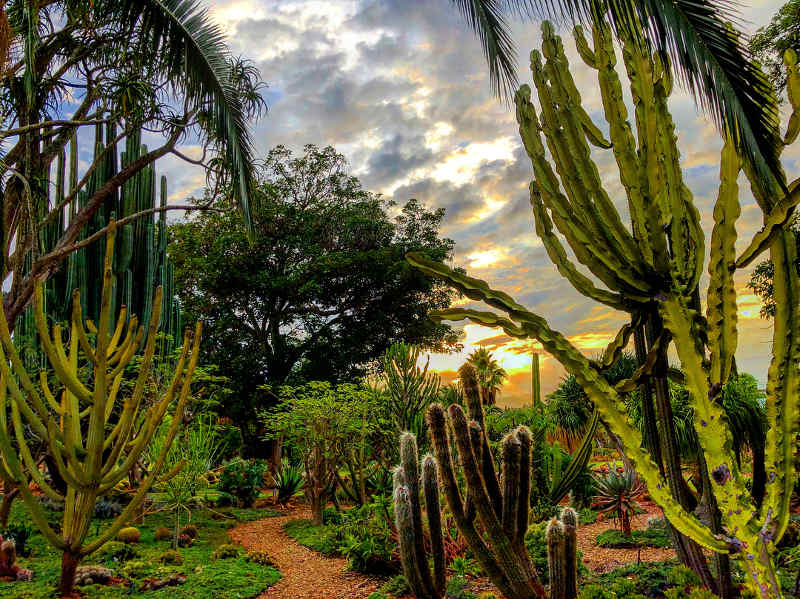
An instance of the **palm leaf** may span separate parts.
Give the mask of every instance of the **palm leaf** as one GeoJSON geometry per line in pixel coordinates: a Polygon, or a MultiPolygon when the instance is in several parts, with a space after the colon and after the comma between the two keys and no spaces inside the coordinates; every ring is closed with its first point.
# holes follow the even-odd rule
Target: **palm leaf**
{"type": "Polygon", "coordinates": [[[233,81],[232,64],[222,29],[209,21],[207,11],[201,8],[198,0],[116,0],[111,6],[125,26],[137,31],[144,43],[159,50],[160,64],[155,67],[168,73],[183,91],[187,99],[194,107],[210,109],[211,117],[209,134],[223,146],[225,163],[230,166],[234,192],[247,227],[251,228],[249,199],[251,194],[253,163],[253,148],[246,121],[245,112],[233,81]]]}
{"type": "Polygon", "coordinates": [[[781,146],[778,128],[778,111],[772,87],[750,54],[743,41],[728,24],[739,21],[733,0],[551,0],[451,0],[459,9],[480,39],[489,64],[493,90],[504,91],[516,88],[516,49],[508,31],[504,14],[509,11],[525,19],[548,18],[556,21],[589,24],[606,15],[616,33],[642,40],[658,52],[671,58],[678,79],[719,128],[732,132],[739,154],[752,165],[762,181],[774,181],[785,189],[779,158],[781,146]]]}

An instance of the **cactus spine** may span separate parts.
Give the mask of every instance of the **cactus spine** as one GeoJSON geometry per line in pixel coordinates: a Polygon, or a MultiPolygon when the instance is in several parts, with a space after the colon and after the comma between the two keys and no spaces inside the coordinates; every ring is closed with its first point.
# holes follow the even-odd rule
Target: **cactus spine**
{"type": "MultiPolygon", "coordinates": [[[[455,307],[433,313],[433,318],[470,321],[503,329],[510,336],[535,339],[577,379],[610,429],[621,438],[626,453],[673,527],[695,543],[736,560],[745,573],[745,585],[760,598],[781,597],[772,557],[788,523],[790,496],[794,479],[793,444],[800,425],[800,284],[795,266],[797,248],[784,223],[800,199],[800,180],[787,184],[788,196],[775,182],[758,180],[745,164],[745,172],[764,218],[764,226],[736,257],[736,221],[739,214],[737,178],[742,165],[728,136],[721,155],[720,186],[713,213],[706,314],[700,312],[699,285],[704,263],[705,238],[696,206],[683,181],[674,125],[666,104],[672,88],[670,69],[634,40],[621,39],[623,63],[630,81],[637,135],[633,135],[618,75],[611,29],[601,22],[593,27],[593,48],[578,27],[574,33],[580,56],[597,74],[610,140],[606,140],[584,110],[560,40],[549,23],[543,23],[542,52],[531,52],[531,69],[542,112],[538,115],[526,84],[514,96],[520,133],[533,167],[530,199],[537,233],[561,274],[584,296],[631,315],[631,321],[648,322],[655,333],[642,366],[632,379],[611,387],[602,376],[602,365],[589,359],[542,318],[486,283],[411,253],[409,261],[426,272],[449,282],[472,300],[482,300],[504,314],[455,307]],[[767,382],[766,492],[760,510],[751,496],[733,454],[730,432],[717,399],[730,374],[737,343],[735,269],[745,267],[768,248],[775,269],[774,294],[776,301],[771,362],[767,382]],[[650,379],[665,382],[661,371],[670,345],[675,348],[686,378],[700,444],[710,477],[711,525],[704,524],[685,503],[685,491],[668,471],[669,482],[642,443],[641,433],[629,422],[620,393],[650,379]],[[604,188],[589,145],[613,151],[627,199],[631,226],[626,227],[604,188]],[[561,240],[563,236],[577,260],[591,271],[595,279],[587,278],[571,260],[561,240]]],[[[800,75],[794,51],[785,53],[792,118],[784,142],[793,143],[800,129],[800,75]]],[[[609,345],[606,356],[627,345],[636,327],[627,324],[609,345]]],[[[444,414],[433,419],[444,433],[444,414]]],[[[451,419],[458,432],[458,418],[451,419]]]]}
{"type": "Polygon", "coordinates": [[[48,542],[62,552],[61,595],[70,596],[79,561],[108,541],[130,520],[162,469],[166,455],[182,421],[182,415],[190,396],[192,376],[197,363],[201,328],[198,321],[192,337],[188,329],[183,336],[183,347],[170,384],[149,406],[144,406],[148,372],[156,349],[156,335],[162,302],[160,287],[155,293],[151,318],[143,326],[122,307],[114,325],[110,317],[115,282],[112,270],[116,225],[112,218],[106,235],[99,317],[91,327],[83,314],[80,292],[74,291],[69,339],[65,345],[60,323],[48,330],[43,284],[35,286],[33,313],[41,346],[59,387],[42,371],[37,385],[28,374],[11,335],[4,315],[0,315],[0,469],[4,477],[15,482],[34,522],[48,542]],[[138,461],[169,409],[173,417],[160,453],[128,505],[100,536],[85,545],[97,498],[111,490],[138,461]],[[46,480],[29,448],[29,428],[44,444],[67,488],[63,495],[46,480]],[[28,486],[35,482],[47,497],[66,504],[60,532],[51,526],[39,500],[28,486]],[[140,348],[144,356],[132,389],[124,391],[120,388],[125,371],[140,348]],[[79,355],[94,368],[82,381],[79,355]]]}
{"type": "Polygon", "coordinates": [[[400,438],[401,456],[401,465],[396,468],[393,479],[395,516],[396,524],[399,534],[399,546],[404,573],[416,596],[420,599],[439,599],[444,596],[446,579],[441,513],[435,460],[430,456],[426,456],[422,463],[422,483],[431,542],[431,551],[433,559],[433,574],[429,567],[424,542],[419,482],[420,478],[416,437],[410,433],[404,433],[400,438]]]}

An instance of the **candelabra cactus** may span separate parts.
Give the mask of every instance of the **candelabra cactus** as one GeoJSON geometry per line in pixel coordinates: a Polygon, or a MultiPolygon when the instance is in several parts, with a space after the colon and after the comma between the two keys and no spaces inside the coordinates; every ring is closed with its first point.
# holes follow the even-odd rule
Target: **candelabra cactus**
{"type": "MultiPolygon", "coordinates": [[[[630,83],[637,133],[628,123],[610,27],[599,22],[593,29],[593,48],[578,28],[574,35],[580,56],[597,75],[610,137],[608,141],[583,108],[560,41],[549,22],[543,25],[542,53],[531,52],[531,67],[542,113],[540,117],[530,99],[530,88],[524,85],[514,96],[520,133],[535,172],[530,196],[537,232],[553,262],[574,287],[589,298],[631,315],[631,320],[610,343],[601,361],[590,360],[539,316],[486,283],[411,253],[409,262],[449,282],[473,300],[481,300],[505,314],[456,307],[434,313],[433,318],[471,321],[505,330],[511,336],[535,339],[577,379],[610,429],[621,438],[626,453],[671,524],[688,539],[719,554],[731,555],[746,573],[745,584],[761,598],[781,596],[772,556],[788,524],[790,495],[795,474],[792,451],[800,414],[800,285],[796,268],[796,244],[785,223],[800,198],[800,179],[787,185],[758,179],[744,166],[765,225],[736,257],[736,221],[740,213],[737,179],[742,166],[729,131],[722,150],[719,192],[713,212],[706,313],[701,312],[699,285],[704,263],[705,241],[698,211],[682,178],[673,121],[666,105],[673,81],[668,66],[631,40],[621,39],[623,61],[630,83]],[[731,437],[718,398],[731,374],[737,342],[737,313],[734,274],[768,249],[773,263],[776,311],[767,387],[766,492],[760,509],[751,496],[732,451],[731,437]],[[684,481],[655,446],[643,448],[642,435],[628,420],[621,393],[649,379],[656,381],[656,395],[665,388],[667,350],[674,346],[685,376],[703,458],[709,473],[709,523],[700,522],[687,502],[684,481]],[[635,376],[612,387],[601,373],[646,321],[649,347],[635,376]],[[632,223],[627,227],[604,189],[588,144],[613,150],[632,223]],[[571,260],[554,228],[563,236],[577,260],[590,270],[599,284],[584,275],[571,260]],[[556,164],[552,169],[545,148],[556,164]]],[[[792,143],[800,131],[800,77],[795,52],[788,51],[785,58],[792,115],[784,142],[792,143]]],[[[440,469],[448,470],[444,412],[440,407],[431,412],[440,469]]],[[[487,489],[474,491],[470,483],[470,495],[488,525],[500,512],[488,509],[487,489]]],[[[460,410],[451,408],[450,415],[460,449],[467,450],[467,424],[460,410]]],[[[514,571],[514,585],[525,579],[524,570],[514,571]]],[[[460,499],[446,483],[445,487],[457,507],[460,499]]]]}
{"type": "Polygon", "coordinates": [[[61,595],[70,596],[80,560],[114,537],[138,508],[157,477],[171,475],[161,473],[166,455],[178,430],[190,393],[192,376],[197,363],[201,328],[198,321],[193,334],[187,329],[171,383],[149,407],[143,404],[162,306],[161,289],[156,290],[147,324],[139,326],[136,316],[128,317],[123,306],[114,327],[110,316],[115,282],[112,269],[116,223],[111,219],[106,237],[99,318],[94,322],[84,320],[79,290],[73,293],[71,327],[67,344],[62,338],[63,328],[57,323],[49,332],[42,283],[35,287],[33,312],[41,346],[60,388],[54,388],[43,370],[37,385],[27,373],[4,316],[0,315],[0,451],[3,478],[15,482],[34,522],[46,539],[62,553],[61,595]],[[110,491],[137,462],[170,408],[174,409],[166,440],[153,466],[123,511],[97,538],[84,545],[98,497],[110,491]],[[26,435],[29,427],[46,446],[59,475],[67,486],[63,495],[50,484],[32,456],[26,435]],[[63,519],[59,532],[51,526],[37,497],[32,492],[28,484],[34,483],[50,498],[65,504],[63,519]],[[143,347],[143,355],[136,380],[123,399],[122,379],[137,351],[143,347]],[[92,373],[83,382],[79,365],[85,361],[92,373]]]}
{"type": "Polygon", "coordinates": [[[429,455],[422,460],[422,484],[425,501],[433,563],[433,574],[430,569],[424,543],[422,513],[420,501],[418,452],[416,438],[412,433],[404,433],[400,438],[401,456],[401,465],[396,468],[393,476],[395,520],[399,535],[399,545],[402,565],[405,576],[418,599],[439,599],[444,596],[446,579],[442,522],[439,500],[439,492],[435,460],[429,455]]]}

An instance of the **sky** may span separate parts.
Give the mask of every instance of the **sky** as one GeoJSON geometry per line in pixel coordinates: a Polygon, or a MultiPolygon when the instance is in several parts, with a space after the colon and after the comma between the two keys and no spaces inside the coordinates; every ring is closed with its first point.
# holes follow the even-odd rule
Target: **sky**
{"type": "MultiPolygon", "coordinates": [[[[331,145],[344,155],[364,188],[402,204],[414,197],[430,208],[445,208],[442,234],[457,241],[453,263],[502,290],[547,320],[587,355],[597,355],[625,321],[625,315],[581,297],[555,270],[535,232],[527,193],[533,170],[519,139],[513,109],[492,95],[485,61],[478,42],[449,0],[208,0],[212,17],[224,27],[232,52],[252,60],[269,86],[264,93],[270,112],[253,125],[253,135],[259,156],[281,143],[298,152],[306,144],[331,145]]],[[[698,111],[691,97],[677,88],[669,103],[676,122],[683,172],[708,232],[718,185],[720,138],[713,124],[698,111]]],[[[506,406],[530,402],[530,356],[534,342],[507,338],[500,330],[464,323],[463,352],[430,356],[430,364],[448,381],[473,348],[487,346],[510,375],[497,401],[506,406]]],[[[771,326],[759,317],[759,300],[747,290],[748,271],[738,273],[740,333],[737,365],[764,383],[770,350],[771,326]]],[[[596,76],[578,57],[570,33],[560,31],[584,105],[599,127],[605,129],[596,76]]],[[[203,194],[204,173],[171,156],[158,162],[170,181],[170,202],[203,194]]],[[[540,23],[513,23],[521,82],[530,82],[527,53],[540,45],[540,23]]],[[[783,2],[771,0],[741,0],[741,15],[746,31],[766,24],[783,2]]],[[[761,225],[761,217],[744,180],[740,178],[742,211],[739,229],[739,249],[761,225]]],[[[593,154],[612,200],[621,208],[625,202],[611,152],[595,150],[593,154]]],[[[543,393],[551,392],[564,373],[555,360],[542,353],[541,365],[543,393]]],[[[790,178],[800,175],[800,143],[784,152],[784,166],[790,178]]]]}

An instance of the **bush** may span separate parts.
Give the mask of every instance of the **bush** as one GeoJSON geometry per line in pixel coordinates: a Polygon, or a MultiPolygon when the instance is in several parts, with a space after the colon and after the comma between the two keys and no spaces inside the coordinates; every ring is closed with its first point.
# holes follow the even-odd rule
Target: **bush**
{"type": "Polygon", "coordinates": [[[234,497],[239,507],[251,507],[262,489],[264,476],[266,472],[266,463],[254,460],[246,461],[239,458],[228,463],[222,471],[220,478],[219,489],[221,493],[234,497]]]}
{"type": "Polygon", "coordinates": [[[477,599],[476,595],[467,590],[468,588],[468,584],[465,577],[456,575],[451,578],[447,581],[446,593],[447,599],[477,599]]]}
{"type": "Polygon", "coordinates": [[[412,592],[412,590],[407,580],[404,575],[401,574],[394,577],[388,582],[382,586],[380,590],[385,593],[394,597],[401,597],[412,592]]]}
{"type": "MultiPolygon", "coordinates": [[[[655,598],[662,598],[665,590],[671,585],[668,581],[669,573],[675,565],[674,561],[631,564],[603,574],[591,575],[591,580],[586,583],[583,588],[588,588],[592,583],[604,590],[609,590],[619,579],[629,578],[635,582],[637,595],[644,595],[655,598]]],[[[581,591],[581,599],[586,599],[581,591]]],[[[593,599],[600,599],[599,595],[593,599]]],[[[597,592],[594,590],[586,593],[597,592]]]]}
{"type": "Polygon", "coordinates": [[[589,508],[579,510],[579,525],[587,525],[594,524],[597,520],[597,512],[589,508]]]}
{"type": "Polygon", "coordinates": [[[30,550],[27,545],[29,539],[36,529],[24,523],[20,522],[21,523],[12,523],[7,526],[3,536],[4,540],[10,540],[14,541],[17,555],[24,557],[28,557],[30,554],[30,550]]]}
{"type": "Polygon", "coordinates": [[[247,553],[246,557],[248,561],[264,566],[274,566],[274,562],[266,551],[260,550],[255,550],[247,553]]]}
{"type": "Polygon", "coordinates": [[[100,519],[111,519],[120,515],[123,509],[122,505],[115,501],[110,501],[105,499],[101,499],[96,502],[94,512],[95,518],[100,519]]]}
{"type": "Polygon", "coordinates": [[[163,564],[168,565],[182,565],[183,561],[182,555],[178,552],[174,550],[168,550],[159,556],[158,561],[163,564]]]}
{"type": "Polygon", "coordinates": [[[224,559],[230,559],[238,557],[240,552],[239,546],[232,544],[222,544],[215,549],[211,555],[210,559],[213,561],[224,559]]]}
{"type": "Polygon", "coordinates": [[[667,547],[671,546],[672,541],[665,528],[657,524],[649,527],[645,530],[633,530],[631,535],[625,535],[621,531],[613,529],[609,529],[602,532],[596,537],[596,542],[600,547],[615,548],[650,547],[667,547]]]}
{"type": "Polygon", "coordinates": [[[388,599],[387,595],[381,592],[377,591],[370,593],[370,595],[366,598],[369,599],[388,599]]]}
{"type": "Polygon", "coordinates": [[[291,465],[287,460],[283,460],[276,477],[277,501],[282,505],[288,502],[304,485],[304,479],[302,469],[291,465]]]}
{"type": "Polygon", "coordinates": [[[157,541],[168,540],[172,538],[172,533],[168,527],[164,526],[160,526],[155,530],[154,535],[154,540],[157,541]]]}
{"type": "Polygon", "coordinates": [[[332,506],[324,507],[323,514],[323,524],[342,524],[344,519],[342,511],[332,506]]]}
{"type": "Polygon", "coordinates": [[[141,539],[141,532],[135,527],[125,527],[118,532],[116,536],[116,540],[125,543],[139,543],[141,539]]]}
{"type": "Polygon", "coordinates": [[[139,556],[138,551],[132,545],[119,541],[111,541],[103,545],[97,553],[98,560],[107,561],[125,562],[139,556]]]}
{"type": "Polygon", "coordinates": [[[198,533],[196,525],[188,524],[180,529],[180,534],[184,534],[193,540],[197,539],[198,533]]]}

